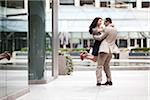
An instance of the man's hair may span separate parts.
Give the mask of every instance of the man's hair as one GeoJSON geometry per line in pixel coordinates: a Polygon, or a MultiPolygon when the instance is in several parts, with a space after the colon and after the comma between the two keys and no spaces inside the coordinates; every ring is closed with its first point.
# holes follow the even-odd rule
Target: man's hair
{"type": "Polygon", "coordinates": [[[109,18],[105,18],[105,21],[112,23],[112,22],[111,18],[107,17],[109,18]]]}

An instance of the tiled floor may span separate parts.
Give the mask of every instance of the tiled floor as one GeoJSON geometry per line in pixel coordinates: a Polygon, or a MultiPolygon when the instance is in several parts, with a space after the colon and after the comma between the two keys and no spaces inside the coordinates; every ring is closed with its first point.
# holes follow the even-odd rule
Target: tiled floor
{"type": "MultiPolygon", "coordinates": [[[[55,80],[47,84],[41,85],[31,85],[30,88],[30,92],[27,94],[17,99],[18,100],[150,100],[150,72],[148,71],[141,71],[137,70],[139,71],[112,71],[113,81],[113,86],[105,86],[97,87],[96,85],[95,72],[93,71],[75,71],[72,75],[66,76],[60,76],[55,80]]],[[[105,82],[105,77],[103,72],[103,79],[105,82]]]]}

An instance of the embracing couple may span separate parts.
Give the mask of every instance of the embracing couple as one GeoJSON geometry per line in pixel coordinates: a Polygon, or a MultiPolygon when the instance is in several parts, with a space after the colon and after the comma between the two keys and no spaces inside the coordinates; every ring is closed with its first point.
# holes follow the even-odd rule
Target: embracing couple
{"type": "Polygon", "coordinates": [[[90,33],[93,37],[95,41],[92,50],[92,55],[86,52],[82,52],[80,55],[80,57],[82,60],[87,59],[89,59],[95,62],[97,61],[96,75],[97,83],[96,85],[98,86],[105,85],[111,85],[113,84],[112,81],[110,68],[109,64],[112,57],[112,54],[118,52],[119,50],[115,43],[115,42],[117,38],[117,31],[115,27],[112,23],[112,22],[111,18],[105,18],[104,23],[105,27],[102,27],[102,18],[98,17],[96,17],[91,24],[89,28],[89,31],[90,33]],[[106,82],[102,84],[102,70],[103,68],[106,75],[107,79],[107,81],[106,82]]]}

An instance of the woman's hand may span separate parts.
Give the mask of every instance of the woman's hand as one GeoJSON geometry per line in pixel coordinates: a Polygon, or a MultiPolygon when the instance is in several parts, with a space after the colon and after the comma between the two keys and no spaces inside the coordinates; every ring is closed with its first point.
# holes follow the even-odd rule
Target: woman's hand
{"type": "Polygon", "coordinates": [[[91,34],[96,35],[100,35],[100,33],[104,31],[103,30],[102,28],[95,28],[94,30],[93,28],[93,33],[91,34]]]}
{"type": "Polygon", "coordinates": [[[98,28],[97,31],[98,32],[102,32],[104,30],[102,28],[98,28]]]}

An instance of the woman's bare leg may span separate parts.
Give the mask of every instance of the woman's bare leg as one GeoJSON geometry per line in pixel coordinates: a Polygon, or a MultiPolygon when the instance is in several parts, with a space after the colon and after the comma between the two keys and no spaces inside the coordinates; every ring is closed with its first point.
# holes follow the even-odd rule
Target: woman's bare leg
{"type": "Polygon", "coordinates": [[[1,53],[0,56],[0,60],[4,59],[5,57],[5,53],[1,53]]]}
{"type": "Polygon", "coordinates": [[[0,60],[1,60],[5,58],[8,60],[10,60],[11,56],[11,54],[9,52],[5,51],[5,52],[0,54],[0,60]]]}
{"type": "Polygon", "coordinates": [[[93,55],[86,52],[82,52],[80,55],[81,60],[87,59],[91,60],[95,62],[97,61],[97,56],[93,56],[93,55]]]}
{"type": "Polygon", "coordinates": [[[86,57],[85,55],[85,59],[87,59],[91,60],[95,62],[97,61],[97,56],[94,56],[90,54],[89,53],[86,57]]]}

